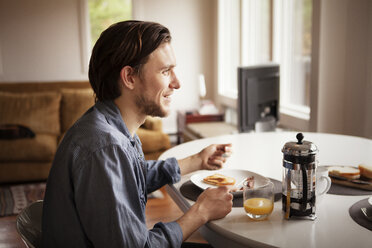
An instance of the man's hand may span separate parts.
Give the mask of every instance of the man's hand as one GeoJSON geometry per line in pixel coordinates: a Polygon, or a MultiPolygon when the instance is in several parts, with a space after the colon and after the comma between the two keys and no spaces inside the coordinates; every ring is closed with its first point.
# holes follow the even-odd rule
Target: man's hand
{"type": "MultiPolygon", "coordinates": [[[[229,193],[229,188],[225,186],[215,188],[207,188],[198,198],[195,204],[190,208],[188,212],[177,221],[181,228],[183,233],[183,240],[186,240],[191,234],[193,232],[210,220],[216,220],[224,217],[231,212],[233,195],[229,193]]],[[[213,144],[208,146],[198,153],[178,161],[181,170],[181,174],[184,175],[193,171],[203,169],[212,170],[221,169],[227,158],[231,155],[232,149],[231,150],[232,144],[213,144]]]]}
{"type": "Polygon", "coordinates": [[[203,218],[207,221],[219,219],[224,217],[231,212],[232,208],[232,204],[233,195],[229,192],[229,188],[225,186],[222,186],[217,188],[207,188],[198,198],[195,204],[198,208],[199,212],[203,218]]]}
{"type": "Polygon", "coordinates": [[[201,165],[201,169],[212,170],[220,169],[226,161],[227,158],[231,155],[232,149],[232,145],[230,144],[218,144],[220,145],[213,144],[203,149],[198,155],[200,157],[202,161],[201,165]]]}
{"type": "Polygon", "coordinates": [[[181,170],[181,174],[184,175],[194,171],[203,169],[210,170],[214,170],[222,168],[223,164],[225,163],[227,158],[231,155],[232,149],[232,144],[212,144],[202,150],[198,153],[178,161],[181,170]]]}
{"type": "Polygon", "coordinates": [[[209,188],[204,191],[198,198],[195,204],[190,208],[188,212],[179,219],[177,221],[181,228],[183,233],[183,240],[185,240],[196,230],[210,220],[214,220],[219,219],[224,217],[231,212],[232,208],[232,202],[233,196],[229,192],[229,188],[224,186],[216,188],[209,188]]]}

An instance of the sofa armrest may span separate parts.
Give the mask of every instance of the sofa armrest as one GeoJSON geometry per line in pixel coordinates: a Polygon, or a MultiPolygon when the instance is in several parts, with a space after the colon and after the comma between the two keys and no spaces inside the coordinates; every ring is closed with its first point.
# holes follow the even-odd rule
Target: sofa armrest
{"type": "Polygon", "coordinates": [[[170,140],[168,135],[160,131],[156,131],[150,130],[144,128],[140,128],[137,130],[137,134],[140,140],[141,140],[143,152],[144,152],[146,156],[146,153],[156,152],[159,151],[163,151],[170,148],[171,147],[170,140]]]}
{"type": "Polygon", "coordinates": [[[149,130],[158,131],[162,132],[162,120],[160,118],[156,117],[154,117],[148,116],[145,121],[145,122],[141,127],[149,130]]]}

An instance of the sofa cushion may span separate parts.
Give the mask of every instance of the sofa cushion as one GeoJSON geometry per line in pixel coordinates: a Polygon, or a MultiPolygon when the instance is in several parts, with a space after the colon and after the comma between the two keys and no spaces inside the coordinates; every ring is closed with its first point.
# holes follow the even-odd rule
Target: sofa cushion
{"type": "Polygon", "coordinates": [[[51,162],[33,162],[27,161],[29,162],[0,162],[0,183],[9,183],[31,181],[35,181],[46,180],[49,174],[51,166],[51,162]]]}
{"type": "Polygon", "coordinates": [[[57,148],[57,136],[53,135],[45,134],[37,134],[34,138],[30,138],[11,140],[0,140],[0,161],[25,161],[29,162],[36,161],[52,161],[57,148]]]}
{"type": "Polygon", "coordinates": [[[91,107],[94,105],[94,97],[92,89],[62,89],[61,94],[62,92],[61,109],[61,117],[62,133],[66,132],[73,124],[77,120],[91,107]]]}
{"type": "Polygon", "coordinates": [[[58,135],[60,132],[60,125],[59,112],[61,95],[57,92],[29,93],[18,93],[0,92],[0,124],[13,124],[22,125],[29,128],[36,133],[41,133],[58,135]]]}

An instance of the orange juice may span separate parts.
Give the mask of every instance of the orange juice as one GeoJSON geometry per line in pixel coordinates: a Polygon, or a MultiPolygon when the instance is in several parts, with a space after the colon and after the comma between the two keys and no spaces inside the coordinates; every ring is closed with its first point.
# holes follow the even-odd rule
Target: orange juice
{"type": "Polygon", "coordinates": [[[270,214],[273,210],[274,205],[272,200],[265,198],[252,198],[245,200],[244,205],[245,211],[248,213],[256,215],[266,215],[270,214]]]}

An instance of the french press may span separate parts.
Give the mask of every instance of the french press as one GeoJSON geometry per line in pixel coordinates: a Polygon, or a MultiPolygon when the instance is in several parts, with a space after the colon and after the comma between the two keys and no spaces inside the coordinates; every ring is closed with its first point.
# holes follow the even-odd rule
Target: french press
{"type": "Polygon", "coordinates": [[[316,178],[317,156],[318,149],[313,143],[303,140],[304,137],[302,133],[296,134],[297,142],[287,142],[282,149],[283,155],[283,169],[282,192],[282,206],[286,219],[290,219],[292,217],[296,217],[316,220],[315,209],[316,196],[315,191],[316,178]]]}

